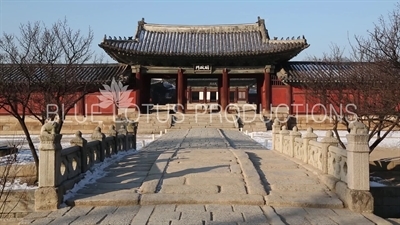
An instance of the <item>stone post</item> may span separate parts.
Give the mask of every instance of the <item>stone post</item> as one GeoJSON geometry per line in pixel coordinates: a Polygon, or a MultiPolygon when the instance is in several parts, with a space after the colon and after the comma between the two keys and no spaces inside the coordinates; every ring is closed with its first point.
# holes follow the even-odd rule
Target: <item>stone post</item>
{"type": "Polygon", "coordinates": [[[120,129],[116,132],[118,132],[118,135],[123,135],[123,145],[122,149],[118,149],[121,150],[127,150],[127,145],[128,147],[127,140],[128,142],[127,137],[127,132],[128,134],[126,127],[123,125],[121,125],[120,129]]]}
{"type": "Polygon", "coordinates": [[[366,127],[363,123],[357,121],[352,123],[349,125],[350,133],[346,135],[347,141],[347,184],[348,190],[346,194],[346,199],[348,203],[350,209],[357,212],[373,212],[374,199],[369,191],[370,186],[369,175],[369,147],[368,142],[369,136],[368,131],[366,127]]]}
{"type": "MultiPolygon", "coordinates": [[[[117,137],[118,133],[116,129],[116,126],[114,125],[110,125],[109,129],[108,134],[109,137],[113,137],[113,145],[111,146],[112,152],[116,152],[118,147],[117,144],[117,137]]],[[[106,155],[111,155],[111,152],[108,150],[107,149],[106,155]]]]}
{"type": "Polygon", "coordinates": [[[295,138],[301,138],[302,135],[299,131],[298,133],[298,129],[297,126],[294,126],[292,130],[292,132],[291,130],[289,134],[290,136],[290,148],[288,152],[290,157],[294,157],[294,152],[295,138]]]}
{"type": "Polygon", "coordinates": [[[289,135],[289,131],[288,131],[286,126],[283,126],[281,131],[279,133],[280,140],[279,147],[279,152],[284,153],[285,151],[283,145],[284,141],[284,137],[289,135]]]}
{"type": "Polygon", "coordinates": [[[346,137],[348,142],[347,147],[347,172],[348,170],[347,179],[348,187],[353,190],[362,190],[369,191],[370,184],[369,181],[369,148],[368,141],[369,135],[367,129],[363,123],[359,122],[358,127],[353,127],[350,132],[346,137]]]}
{"type": "Polygon", "coordinates": [[[116,137],[117,135],[117,131],[115,125],[110,125],[108,133],[108,136],[111,136],[116,137]]]}
{"type": "MultiPolygon", "coordinates": [[[[38,176],[39,180],[38,189],[35,190],[35,210],[38,211],[52,210],[57,210],[61,202],[62,202],[63,194],[59,188],[60,181],[61,153],[62,147],[60,143],[62,136],[61,134],[52,134],[45,132],[41,132],[39,138],[40,142],[39,149],[40,158],[39,165],[39,172],[38,176]]],[[[48,124],[44,124],[42,129],[48,124]]]]}
{"type": "Polygon", "coordinates": [[[75,134],[75,136],[72,140],[71,138],[70,144],[73,146],[80,146],[81,148],[81,172],[84,173],[89,169],[89,167],[88,162],[89,164],[92,163],[94,160],[93,156],[92,154],[88,154],[88,149],[86,148],[87,140],[82,137],[82,135],[81,131],[77,131],[75,134]]]}
{"type": "MultiPolygon", "coordinates": [[[[132,144],[127,143],[127,149],[126,149],[127,151],[129,147],[130,148],[136,149],[136,137],[138,122],[129,122],[127,126],[127,131],[128,135],[132,135],[132,144]]],[[[160,135],[162,135],[162,131],[160,131],[160,135]]],[[[128,137],[127,140],[128,142],[128,137]]]]}
{"type": "Polygon", "coordinates": [[[328,172],[328,156],[329,146],[338,146],[338,142],[339,142],[337,138],[333,137],[333,133],[330,129],[328,132],[327,130],[325,137],[324,136],[321,140],[322,146],[322,150],[321,155],[322,153],[322,158],[320,159],[322,164],[322,172],[325,174],[329,173],[328,172]]]}
{"type": "Polygon", "coordinates": [[[279,143],[277,139],[278,139],[280,130],[281,129],[280,124],[280,123],[279,119],[276,118],[273,123],[272,128],[272,150],[274,150],[278,151],[279,145],[279,143]]]}
{"type": "Polygon", "coordinates": [[[96,127],[93,132],[91,136],[91,139],[94,141],[100,141],[100,147],[101,145],[100,154],[100,161],[104,161],[105,157],[109,157],[110,155],[109,148],[106,148],[104,138],[105,140],[105,134],[102,133],[100,127],[96,127]]]}
{"type": "Polygon", "coordinates": [[[303,162],[307,163],[308,165],[309,153],[308,148],[309,142],[310,140],[317,141],[318,136],[314,133],[313,132],[313,128],[309,127],[307,130],[307,131],[303,137],[303,151],[304,155],[303,158],[303,162]]]}

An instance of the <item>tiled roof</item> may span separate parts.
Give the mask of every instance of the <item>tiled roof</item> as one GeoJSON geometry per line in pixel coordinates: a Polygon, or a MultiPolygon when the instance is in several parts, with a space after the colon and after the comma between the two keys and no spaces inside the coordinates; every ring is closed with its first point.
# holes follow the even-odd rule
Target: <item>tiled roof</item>
{"type": "Polygon", "coordinates": [[[179,25],[168,25],[150,24],[140,21],[138,27],[136,35],[128,38],[105,37],[103,41],[99,46],[105,50],[110,55],[115,58],[114,54],[133,55],[183,56],[205,57],[232,56],[240,56],[261,55],[286,52],[288,51],[292,52],[296,55],[309,46],[304,37],[290,38],[279,40],[276,38],[270,39],[267,29],[265,27],[264,20],[260,19],[256,23],[246,24],[224,25],[195,26],[179,25]]]}
{"type": "Polygon", "coordinates": [[[288,83],[320,82],[347,82],[356,79],[361,79],[365,81],[370,80],[375,80],[376,78],[372,76],[377,73],[369,72],[374,70],[373,64],[354,62],[342,62],[338,63],[330,62],[289,62],[283,67],[287,74],[287,76],[281,78],[283,82],[288,83]]]}
{"type": "Polygon", "coordinates": [[[101,84],[112,80],[112,78],[118,78],[127,70],[128,66],[120,64],[88,64],[74,65],[58,64],[50,66],[51,65],[41,65],[29,64],[21,66],[6,64],[0,64],[0,79],[5,82],[24,82],[30,79],[33,83],[38,82],[36,83],[47,81],[45,80],[60,79],[65,80],[66,82],[70,81],[80,83],[84,83],[101,84]]]}

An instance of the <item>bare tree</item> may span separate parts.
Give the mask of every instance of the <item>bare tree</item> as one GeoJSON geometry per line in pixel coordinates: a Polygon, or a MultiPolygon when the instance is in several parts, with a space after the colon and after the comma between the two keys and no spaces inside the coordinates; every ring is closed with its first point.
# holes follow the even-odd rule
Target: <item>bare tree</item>
{"type": "MultiPolygon", "coordinates": [[[[400,127],[400,44],[400,5],[398,4],[394,10],[388,14],[388,18],[380,17],[378,23],[374,25],[374,29],[368,33],[365,37],[359,36],[355,36],[355,44],[352,45],[350,60],[343,57],[343,50],[335,45],[330,54],[324,54],[323,58],[318,60],[313,68],[314,74],[310,74],[304,77],[304,81],[301,85],[307,90],[307,100],[313,102],[319,102],[329,108],[333,108],[339,113],[332,115],[333,129],[338,138],[338,125],[343,124],[348,128],[350,119],[355,118],[367,125],[369,131],[370,147],[370,153],[385,139],[390,132],[400,127]]],[[[341,139],[340,144],[345,147],[341,139]]]]}
{"type": "Polygon", "coordinates": [[[39,160],[26,123],[26,118],[31,115],[43,125],[47,119],[53,119],[56,114],[60,118],[58,132],[60,132],[66,114],[91,90],[91,84],[81,81],[82,68],[89,62],[94,62],[98,60],[91,49],[94,34],[90,28],[87,34],[83,34],[80,30],[75,31],[70,28],[66,20],[55,22],[50,28],[41,22],[29,23],[20,26],[20,35],[16,36],[4,33],[0,41],[0,58],[2,62],[0,73],[0,106],[17,119],[26,137],[37,168],[39,160]],[[56,112],[51,114],[48,112],[56,112]]]}

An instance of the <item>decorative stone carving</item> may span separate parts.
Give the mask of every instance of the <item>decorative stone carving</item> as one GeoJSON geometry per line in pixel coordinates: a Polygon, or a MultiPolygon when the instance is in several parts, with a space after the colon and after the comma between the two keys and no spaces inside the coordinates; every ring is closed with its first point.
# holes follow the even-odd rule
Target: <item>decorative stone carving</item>
{"type": "Polygon", "coordinates": [[[53,121],[50,121],[46,123],[41,127],[40,135],[57,134],[58,129],[59,125],[57,122],[53,121]]]}
{"type": "Polygon", "coordinates": [[[282,81],[286,80],[288,76],[288,75],[284,68],[283,68],[278,72],[276,73],[278,74],[276,74],[279,80],[282,81]]]}
{"type": "Polygon", "coordinates": [[[110,125],[108,133],[108,136],[117,136],[117,131],[115,125],[110,125]]]}
{"type": "Polygon", "coordinates": [[[75,137],[70,140],[70,144],[74,146],[83,146],[83,144],[84,144],[86,140],[82,137],[82,132],[80,131],[76,131],[75,133],[75,137]]]}
{"type": "Polygon", "coordinates": [[[350,134],[368,134],[368,130],[366,126],[366,125],[361,122],[357,121],[353,122],[349,124],[350,134]]]}
{"type": "Polygon", "coordinates": [[[105,136],[102,132],[101,134],[101,129],[100,127],[96,127],[94,131],[91,136],[91,139],[94,140],[101,140],[105,138],[105,136]]]}
{"type": "Polygon", "coordinates": [[[296,136],[301,137],[302,133],[301,135],[301,132],[298,132],[298,130],[297,126],[294,126],[292,130],[291,132],[290,130],[290,135],[292,136],[296,136]]]}
{"type": "Polygon", "coordinates": [[[323,138],[322,138],[321,142],[325,143],[329,143],[336,144],[340,141],[337,140],[337,138],[335,138],[332,131],[330,130],[329,129],[326,133],[325,137],[323,138]]]}
{"type": "Polygon", "coordinates": [[[119,134],[121,134],[126,135],[127,133],[127,131],[125,125],[121,125],[120,129],[116,132],[119,134]]]}
{"type": "Polygon", "coordinates": [[[313,134],[313,129],[314,128],[310,127],[306,129],[308,130],[307,131],[303,137],[304,138],[311,139],[315,139],[315,141],[318,137],[314,132],[313,134]]]}

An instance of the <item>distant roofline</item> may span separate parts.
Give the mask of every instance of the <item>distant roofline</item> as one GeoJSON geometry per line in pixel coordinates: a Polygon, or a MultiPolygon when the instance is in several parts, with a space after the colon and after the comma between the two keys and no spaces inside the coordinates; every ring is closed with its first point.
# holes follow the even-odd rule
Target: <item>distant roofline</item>
{"type": "Polygon", "coordinates": [[[246,23],[228,24],[196,24],[198,25],[192,24],[194,25],[188,24],[167,24],[149,23],[145,23],[145,25],[155,26],[170,27],[203,27],[226,26],[239,26],[243,25],[247,26],[252,25],[258,25],[257,22],[253,22],[255,23],[246,23]]]}
{"type": "Polygon", "coordinates": [[[196,25],[186,24],[167,24],[151,23],[145,22],[145,20],[143,17],[142,20],[138,21],[138,25],[144,25],[170,27],[205,27],[224,26],[237,26],[246,25],[244,26],[253,25],[258,25],[265,24],[264,19],[261,19],[259,16],[257,20],[257,21],[250,23],[245,23],[227,24],[200,24],[196,25]]]}

